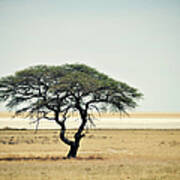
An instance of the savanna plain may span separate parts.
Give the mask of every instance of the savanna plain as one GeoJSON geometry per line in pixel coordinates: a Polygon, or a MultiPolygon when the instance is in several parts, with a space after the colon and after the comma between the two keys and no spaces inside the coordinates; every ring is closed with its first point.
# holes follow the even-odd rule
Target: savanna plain
{"type": "MultiPolygon", "coordinates": [[[[58,179],[63,180],[140,180],[180,180],[180,130],[88,130],[86,133],[86,137],[82,139],[77,159],[66,159],[62,158],[68,153],[68,147],[59,140],[59,130],[40,130],[36,132],[33,130],[0,130],[0,180],[29,180],[33,179],[40,180],[54,180],[58,179]]],[[[70,138],[73,138],[74,130],[68,130],[66,135],[70,138]]]]}

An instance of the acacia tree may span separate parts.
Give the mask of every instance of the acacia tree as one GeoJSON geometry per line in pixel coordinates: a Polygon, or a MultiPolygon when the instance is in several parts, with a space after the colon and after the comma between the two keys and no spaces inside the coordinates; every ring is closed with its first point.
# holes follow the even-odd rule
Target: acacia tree
{"type": "Polygon", "coordinates": [[[6,106],[11,109],[15,107],[15,115],[25,114],[30,117],[36,117],[37,126],[42,118],[54,121],[60,126],[60,139],[66,144],[70,146],[70,149],[67,155],[67,158],[75,158],[80,144],[80,140],[85,136],[84,130],[88,122],[94,125],[92,114],[91,112],[95,110],[99,112],[109,109],[124,113],[129,109],[137,107],[137,100],[141,98],[142,94],[135,88],[129,86],[125,83],[120,82],[108,77],[107,75],[103,74],[92,68],[82,64],[68,64],[60,66],[48,66],[44,65],[34,66],[15,73],[15,75],[4,77],[0,79],[0,102],[6,102],[6,106]],[[70,112],[78,112],[80,119],[80,126],[78,127],[73,140],[68,139],[65,135],[66,131],[66,122],[70,115],[70,112]]]}

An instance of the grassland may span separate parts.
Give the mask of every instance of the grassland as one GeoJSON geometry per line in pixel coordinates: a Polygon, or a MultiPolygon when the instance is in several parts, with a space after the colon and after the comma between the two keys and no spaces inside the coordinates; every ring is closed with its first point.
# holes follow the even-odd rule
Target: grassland
{"type": "MultiPolygon", "coordinates": [[[[180,130],[90,130],[82,141],[77,159],[66,160],[62,158],[68,152],[68,147],[59,141],[59,132],[56,130],[39,130],[35,135],[33,130],[15,131],[17,130],[0,130],[0,180],[25,180],[23,179],[29,180],[33,179],[40,180],[54,180],[58,179],[63,180],[123,180],[180,180],[180,130]]],[[[67,135],[71,138],[73,135],[73,130],[69,130],[67,135]]]]}

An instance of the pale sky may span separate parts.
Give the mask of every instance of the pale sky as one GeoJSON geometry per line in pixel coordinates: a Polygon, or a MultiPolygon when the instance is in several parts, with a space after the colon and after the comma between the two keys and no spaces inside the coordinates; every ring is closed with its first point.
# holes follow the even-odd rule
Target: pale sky
{"type": "MultiPolygon", "coordinates": [[[[151,112],[180,112],[180,12],[180,0],[0,0],[0,77],[11,74],[18,70],[34,65],[41,64],[61,65],[67,63],[83,63],[91,66],[117,80],[125,82],[132,86],[137,87],[140,91],[144,93],[144,100],[141,101],[136,111],[151,112]]],[[[0,110],[4,109],[1,104],[0,110]]]]}

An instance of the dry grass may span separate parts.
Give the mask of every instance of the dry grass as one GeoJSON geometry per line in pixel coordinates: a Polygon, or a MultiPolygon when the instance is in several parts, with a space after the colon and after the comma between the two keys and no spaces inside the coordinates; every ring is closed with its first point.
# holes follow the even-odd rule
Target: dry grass
{"type": "MultiPolygon", "coordinates": [[[[108,180],[131,180],[180,180],[180,130],[92,130],[88,132],[86,137],[82,141],[80,150],[77,159],[69,160],[62,159],[68,150],[68,147],[59,141],[58,131],[54,130],[40,130],[36,135],[33,130],[19,131],[14,131],[10,130],[6,131],[1,130],[0,133],[0,179],[5,180],[15,179],[22,180],[26,179],[27,180],[33,179],[40,180],[52,179],[71,180],[69,179],[78,180],[101,180],[99,179],[108,180]]],[[[67,135],[71,138],[73,134],[73,130],[69,130],[67,135]]]]}

